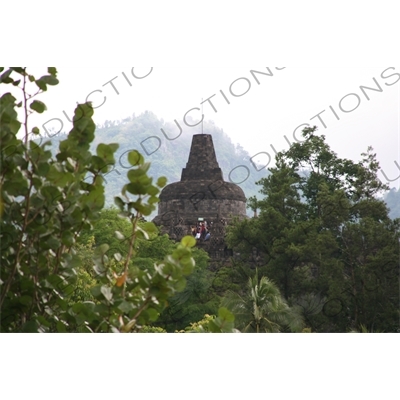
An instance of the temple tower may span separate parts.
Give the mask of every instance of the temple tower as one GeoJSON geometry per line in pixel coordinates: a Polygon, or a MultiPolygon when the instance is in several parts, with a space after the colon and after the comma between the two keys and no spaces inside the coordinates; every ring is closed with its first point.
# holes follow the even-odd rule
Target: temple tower
{"type": "Polygon", "coordinates": [[[212,247],[216,245],[224,247],[225,226],[236,216],[246,217],[246,198],[242,189],[234,183],[224,181],[222,172],[217,161],[212,136],[205,134],[193,135],[191,148],[186,168],[183,168],[180,182],[173,183],[165,187],[161,192],[158,212],[158,216],[153,220],[156,224],[163,227],[164,232],[169,233],[170,237],[177,240],[190,233],[190,227],[206,220],[211,234],[210,243],[212,247]]]}

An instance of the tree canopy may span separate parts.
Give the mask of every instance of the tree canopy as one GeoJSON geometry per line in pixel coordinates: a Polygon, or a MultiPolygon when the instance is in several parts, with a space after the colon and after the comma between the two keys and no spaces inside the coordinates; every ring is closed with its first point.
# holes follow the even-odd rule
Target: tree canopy
{"type": "Polygon", "coordinates": [[[379,166],[370,147],[359,163],[340,158],[329,148],[323,135],[318,135],[315,128],[308,128],[303,131],[304,142],[293,144],[289,150],[278,155],[275,168],[271,168],[271,175],[259,181],[260,191],[264,197],[258,204],[260,211],[259,217],[244,221],[231,228],[228,234],[228,243],[247,260],[251,256],[265,275],[276,282],[287,300],[302,307],[308,325],[316,331],[340,332],[363,325],[369,328],[388,332],[397,331],[399,316],[398,302],[399,298],[399,220],[390,220],[386,204],[378,198],[386,188],[377,177],[379,166]]]}
{"type": "Polygon", "coordinates": [[[248,333],[277,333],[288,329],[291,331],[301,331],[303,324],[301,313],[294,308],[289,307],[285,299],[283,299],[277,286],[271,280],[264,276],[259,279],[258,270],[254,277],[249,278],[246,290],[242,294],[229,290],[226,294],[222,302],[223,305],[232,311],[235,317],[236,326],[241,332],[248,333]]]}
{"type": "Polygon", "coordinates": [[[48,149],[52,141],[37,142],[32,139],[41,133],[39,128],[30,126],[30,114],[44,112],[47,106],[38,99],[39,95],[58,84],[56,67],[49,67],[46,74],[38,79],[22,67],[12,67],[6,70],[1,67],[0,86],[11,85],[19,90],[19,100],[9,91],[0,97],[0,122],[1,156],[0,160],[1,192],[0,202],[1,262],[1,332],[137,332],[145,325],[155,321],[172,296],[184,289],[187,276],[195,269],[195,262],[190,251],[196,241],[191,237],[184,237],[180,243],[168,248],[164,254],[155,256],[157,261],[148,269],[136,260],[139,240],[148,240],[157,230],[153,223],[141,221],[154,211],[160,189],[166,185],[166,179],[160,176],[155,183],[148,173],[150,165],[137,150],[130,150],[127,155],[129,166],[120,195],[114,199],[122,221],[117,223],[122,231],[115,231],[116,239],[125,243],[119,246],[114,240],[112,249],[106,237],[97,236],[94,241],[78,242],[79,234],[93,230],[93,224],[99,221],[105,202],[104,175],[113,168],[118,144],[97,144],[95,154],[90,149],[95,137],[95,125],[92,118],[94,110],[90,103],[78,105],[75,111],[72,130],[60,143],[55,155],[48,149]],[[82,270],[85,261],[90,263],[90,270],[82,270]],[[89,286],[91,298],[86,298],[89,286]],[[22,121],[17,113],[21,109],[22,121]]]}
{"type": "MultiPolygon", "coordinates": [[[[261,196],[249,198],[248,206],[254,217],[238,222],[228,230],[226,239],[235,256],[219,266],[210,266],[208,255],[197,247],[194,237],[186,237],[176,244],[147,220],[155,211],[160,191],[167,183],[167,178],[151,176],[151,165],[138,150],[125,141],[126,132],[112,123],[97,130],[92,118],[94,110],[90,103],[77,105],[70,133],[48,141],[41,135],[40,128],[31,126],[31,114],[46,112],[46,106],[38,97],[58,82],[56,68],[50,66],[41,78],[34,77],[23,67],[0,68],[0,86],[12,89],[0,96],[0,218],[1,260],[0,299],[2,332],[238,332],[298,332],[305,326],[313,332],[379,331],[394,332],[398,329],[400,219],[391,219],[381,194],[388,188],[376,178],[379,167],[372,149],[363,154],[360,163],[340,158],[329,148],[323,135],[318,135],[315,127],[303,130],[303,142],[293,144],[288,151],[278,154],[275,167],[258,182],[261,196]],[[114,207],[105,208],[107,179],[113,186],[114,207]],[[121,150],[125,158],[117,179],[110,179],[118,160],[121,166],[121,150]],[[115,140],[107,144],[101,141],[104,129],[115,140]]],[[[138,134],[138,140],[145,140],[156,125],[158,129],[173,129],[149,112],[138,118],[127,119],[124,125],[138,134]]],[[[156,170],[177,169],[171,143],[165,143],[162,151],[152,158],[156,170]]],[[[242,158],[247,156],[240,147],[231,145],[218,157],[221,164],[235,167],[229,157],[233,152],[242,158]]],[[[393,202],[398,193],[393,191],[386,196],[393,202]]],[[[218,131],[216,143],[224,140],[224,134],[218,131]]]]}

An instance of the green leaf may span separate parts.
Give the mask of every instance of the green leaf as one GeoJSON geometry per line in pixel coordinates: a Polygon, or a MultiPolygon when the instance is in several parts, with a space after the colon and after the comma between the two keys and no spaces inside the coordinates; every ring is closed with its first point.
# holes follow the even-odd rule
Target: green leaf
{"type": "Polygon", "coordinates": [[[167,183],[167,178],[165,177],[161,177],[159,178],[158,178],[157,182],[157,186],[161,188],[165,187],[167,183]]]}
{"type": "Polygon", "coordinates": [[[69,172],[65,172],[60,165],[56,164],[52,164],[50,168],[47,178],[49,181],[53,183],[59,187],[64,187],[68,184],[74,182],[75,178],[73,174],[69,172]]]}
{"type": "Polygon", "coordinates": [[[48,163],[40,163],[38,166],[36,173],[40,176],[43,177],[47,177],[47,175],[49,171],[50,167],[48,163]]]}
{"type": "Polygon", "coordinates": [[[47,86],[45,82],[42,80],[40,79],[35,81],[36,85],[43,91],[47,91],[47,86]]]}
{"type": "Polygon", "coordinates": [[[43,113],[46,109],[46,105],[42,102],[38,100],[34,100],[30,105],[30,108],[35,111],[39,113],[43,113]]]}
{"type": "Polygon", "coordinates": [[[159,189],[158,189],[154,186],[150,186],[147,190],[147,194],[148,194],[153,197],[158,195],[159,193],[159,189]]]}
{"type": "Polygon", "coordinates": [[[99,246],[95,249],[95,254],[98,255],[104,255],[109,249],[109,245],[107,244],[103,244],[99,246]]]}
{"type": "Polygon", "coordinates": [[[74,236],[71,231],[66,230],[64,231],[63,231],[61,236],[61,240],[64,245],[68,246],[68,247],[73,245],[75,241],[74,240],[74,236]]]}
{"type": "Polygon", "coordinates": [[[36,81],[37,86],[44,91],[47,91],[47,85],[54,86],[58,84],[59,82],[59,81],[55,76],[51,75],[45,75],[47,76],[43,76],[37,80],[36,81]]]}
{"type": "Polygon", "coordinates": [[[104,187],[99,185],[93,188],[89,194],[82,199],[84,203],[85,204],[93,210],[99,210],[103,208],[105,202],[104,187]]]}
{"type": "MultiPolygon", "coordinates": [[[[90,291],[95,298],[98,299],[102,296],[101,289],[101,285],[97,285],[90,288],[90,291]]],[[[97,273],[96,268],[95,271],[96,272],[98,276],[102,276],[102,274],[97,273]]]]}
{"type": "Polygon", "coordinates": [[[54,67],[48,67],[48,73],[50,73],[52,75],[56,75],[57,73],[57,69],[54,67]]]}
{"type": "Polygon", "coordinates": [[[130,302],[128,302],[124,300],[118,307],[118,309],[122,311],[124,313],[129,313],[133,308],[134,310],[134,305],[130,302]]]}
{"type": "Polygon", "coordinates": [[[148,203],[150,204],[154,204],[160,202],[160,199],[158,197],[152,196],[148,199],[148,203]]]}
{"type": "Polygon", "coordinates": [[[115,143],[111,143],[107,145],[112,149],[112,151],[115,153],[119,148],[119,144],[115,143]]]}
{"type": "Polygon", "coordinates": [[[151,164],[150,162],[145,162],[141,165],[140,169],[144,171],[146,174],[150,168],[151,164]]]}
{"type": "Polygon", "coordinates": [[[192,236],[186,236],[181,240],[181,244],[186,247],[191,248],[195,246],[196,246],[196,239],[192,236]]]}
{"type": "Polygon", "coordinates": [[[38,326],[36,321],[31,320],[24,324],[22,328],[22,333],[37,333],[38,331],[38,326]]]}
{"type": "Polygon", "coordinates": [[[73,123],[81,121],[84,117],[89,118],[93,117],[94,111],[93,106],[89,103],[86,103],[82,104],[78,104],[74,114],[73,120],[75,122],[73,123]]]}
{"type": "Polygon", "coordinates": [[[111,301],[113,297],[112,290],[111,288],[105,285],[103,285],[100,289],[101,292],[107,301],[111,302],[111,301]]]}
{"type": "Polygon", "coordinates": [[[117,205],[120,210],[123,210],[125,206],[125,202],[119,197],[115,197],[114,200],[115,204],[117,205]]]}
{"type": "Polygon", "coordinates": [[[57,326],[57,331],[60,333],[67,333],[67,330],[65,324],[59,321],[58,323],[57,321],[56,328],[57,326]]]}
{"type": "Polygon", "coordinates": [[[19,301],[22,304],[27,306],[31,304],[32,304],[32,297],[25,295],[21,297],[19,301]]]}
{"type": "Polygon", "coordinates": [[[3,73],[0,77],[0,83],[12,83],[14,79],[10,78],[10,74],[11,74],[13,70],[12,69],[8,69],[7,71],[3,73]]]}
{"type": "Polygon", "coordinates": [[[190,256],[186,256],[181,259],[181,263],[183,267],[182,270],[182,274],[185,275],[189,275],[193,272],[195,265],[195,260],[190,256]]]}
{"type": "Polygon", "coordinates": [[[49,248],[53,250],[58,250],[58,249],[61,245],[61,244],[59,240],[53,237],[49,239],[44,243],[49,247],[47,248],[49,248]]]}
{"type": "Polygon", "coordinates": [[[218,312],[218,318],[215,319],[209,322],[208,327],[210,332],[215,333],[230,333],[234,332],[234,320],[235,320],[234,316],[230,311],[225,308],[220,308],[218,312]]]}
{"type": "Polygon", "coordinates": [[[133,166],[139,166],[143,164],[144,163],[144,159],[142,155],[136,150],[135,150],[128,153],[128,159],[129,163],[133,166]]]}
{"type": "Polygon", "coordinates": [[[24,75],[26,75],[25,69],[21,67],[12,67],[13,70],[18,73],[24,75]]]}
{"type": "Polygon", "coordinates": [[[146,175],[145,171],[144,171],[141,169],[132,169],[127,172],[128,179],[132,182],[137,182],[140,177],[146,175]]]}
{"type": "Polygon", "coordinates": [[[37,321],[44,326],[48,328],[50,328],[51,324],[47,321],[45,317],[41,316],[37,316],[37,321]]]}
{"type": "Polygon", "coordinates": [[[227,308],[221,307],[218,311],[218,316],[223,320],[229,322],[234,322],[235,318],[234,316],[227,308]]]}
{"type": "Polygon", "coordinates": [[[175,286],[175,290],[178,292],[180,292],[184,290],[186,286],[186,282],[187,282],[185,278],[183,276],[182,278],[177,281],[179,282],[176,282],[175,286]]]}
{"type": "Polygon", "coordinates": [[[124,186],[129,193],[136,195],[144,195],[147,193],[146,186],[136,183],[131,183],[124,186]]]}
{"type": "Polygon", "coordinates": [[[141,232],[146,240],[150,239],[149,238],[149,236],[147,232],[139,226],[137,226],[138,233],[141,232]]]}
{"type": "Polygon", "coordinates": [[[125,240],[125,236],[120,232],[119,231],[115,231],[115,236],[117,239],[122,241],[125,240]]]}
{"type": "Polygon", "coordinates": [[[150,322],[153,322],[157,320],[159,316],[159,312],[156,309],[152,308],[148,308],[146,311],[147,316],[150,322]]]}
{"type": "Polygon", "coordinates": [[[66,284],[66,280],[61,275],[57,275],[53,274],[47,277],[46,282],[47,287],[53,288],[59,291],[63,289],[63,286],[64,288],[66,284]]]}
{"type": "Polygon", "coordinates": [[[51,75],[47,75],[49,76],[44,76],[43,78],[46,83],[47,84],[53,86],[57,85],[59,82],[59,80],[53,76],[51,75]]]}
{"type": "Polygon", "coordinates": [[[97,148],[96,152],[99,157],[108,162],[110,162],[114,161],[114,152],[112,148],[108,145],[101,143],[100,143],[97,148]]]}
{"type": "Polygon", "coordinates": [[[144,216],[149,216],[154,210],[156,208],[150,205],[143,205],[139,207],[138,208],[139,212],[144,216]]]}
{"type": "Polygon", "coordinates": [[[142,225],[144,230],[149,233],[154,233],[158,232],[158,229],[154,223],[151,222],[147,222],[142,225]]]}
{"type": "Polygon", "coordinates": [[[103,173],[103,174],[108,172],[109,166],[113,166],[113,162],[107,162],[104,158],[94,155],[93,155],[91,159],[91,163],[92,163],[90,171],[98,175],[99,172],[103,173]]]}
{"type": "Polygon", "coordinates": [[[214,333],[222,333],[221,329],[220,328],[215,322],[215,320],[210,320],[208,324],[208,328],[209,332],[214,333]]]}

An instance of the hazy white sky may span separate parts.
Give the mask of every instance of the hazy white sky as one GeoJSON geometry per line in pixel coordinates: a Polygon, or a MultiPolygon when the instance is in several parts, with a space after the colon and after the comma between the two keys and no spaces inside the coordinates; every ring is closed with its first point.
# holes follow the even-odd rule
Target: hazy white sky
{"type": "MultiPolygon", "coordinates": [[[[340,156],[357,160],[370,144],[376,152],[382,168],[379,178],[386,181],[383,171],[391,181],[389,185],[399,187],[400,169],[395,165],[395,161],[400,164],[400,67],[351,68],[293,67],[211,67],[207,68],[185,67],[138,67],[134,67],[91,68],[87,67],[65,68],[59,67],[60,86],[51,89],[42,98],[49,110],[41,116],[40,125],[53,118],[60,118],[65,129],[69,129],[69,123],[63,111],[71,118],[76,102],[92,101],[96,108],[95,123],[119,119],[148,110],[153,111],[158,117],[167,120],[182,119],[188,110],[198,107],[204,98],[204,118],[212,120],[230,136],[235,143],[239,143],[252,155],[262,152],[268,153],[273,159],[275,153],[271,146],[278,151],[289,148],[285,136],[292,142],[295,129],[302,124],[317,125],[331,146],[340,156]],[[375,91],[361,88],[361,86],[375,88],[375,91]],[[147,75],[144,79],[136,79],[147,75]],[[214,95],[210,101],[205,101],[214,95]]],[[[45,126],[59,130],[61,122],[54,120],[45,126]]],[[[201,112],[194,110],[189,115],[196,119],[201,119],[201,112]]],[[[263,154],[256,158],[261,162],[268,161],[268,156],[263,154]]],[[[161,132],[154,132],[163,139],[161,132]]]]}

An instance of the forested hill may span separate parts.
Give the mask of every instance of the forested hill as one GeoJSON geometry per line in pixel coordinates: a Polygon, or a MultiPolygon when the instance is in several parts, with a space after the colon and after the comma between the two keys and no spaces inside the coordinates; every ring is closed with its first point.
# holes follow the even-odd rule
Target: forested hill
{"type": "MultiPolygon", "coordinates": [[[[156,178],[166,175],[169,184],[180,180],[182,170],[187,164],[193,134],[201,133],[201,125],[194,128],[189,128],[182,122],[178,121],[184,132],[179,136],[180,131],[175,122],[165,122],[152,113],[147,111],[139,116],[128,118],[121,122],[114,122],[106,121],[103,126],[97,128],[94,144],[95,148],[99,143],[118,143],[120,147],[117,153],[117,163],[114,170],[105,176],[107,205],[112,205],[114,196],[119,195],[121,189],[126,182],[127,165],[127,152],[134,149],[140,151],[148,162],[151,162],[150,176],[156,178]],[[163,129],[165,133],[171,140],[167,140],[161,129],[163,129]]],[[[250,161],[251,155],[238,144],[234,144],[226,133],[212,122],[204,121],[204,133],[212,135],[217,158],[225,180],[229,182],[229,176],[234,183],[239,183],[247,198],[258,193],[258,186],[254,183],[267,175],[267,169],[257,170],[250,161]],[[242,165],[246,167],[235,168],[242,165]]]]}
{"type": "MultiPolygon", "coordinates": [[[[192,136],[201,132],[201,125],[191,129],[181,121],[177,121],[182,129],[182,133],[175,122],[165,122],[150,111],[146,112],[138,116],[134,115],[121,121],[106,121],[102,126],[98,126],[92,150],[93,152],[99,143],[119,143],[114,170],[105,175],[106,197],[106,206],[114,205],[114,197],[120,195],[121,190],[127,179],[126,174],[128,170],[127,153],[135,149],[141,152],[147,161],[151,162],[150,175],[155,178],[166,176],[169,184],[180,180],[182,168],[186,166],[191,146],[192,136]]],[[[231,180],[242,188],[247,198],[254,196],[260,197],[256,182],[270,173],[260,165],[255,168],[251,161],[251,155],[238,144],[234,144],[228,135],[211,121],[204,121],[203,132],[212,135],[218,162],[223,172],[225,181],[231,180]]],[[[393,189],[384,196],[385,201],[390,209],[390,218],[400,218],[400,190],[393,189]]],[[[58,141],[53,139],[53,150],[58,145],[58,141]]],[[[64,139],[61,134],[58,139],[64,139]]],[[[249,215],[253,214],[248,210],[249,215]]]]}

